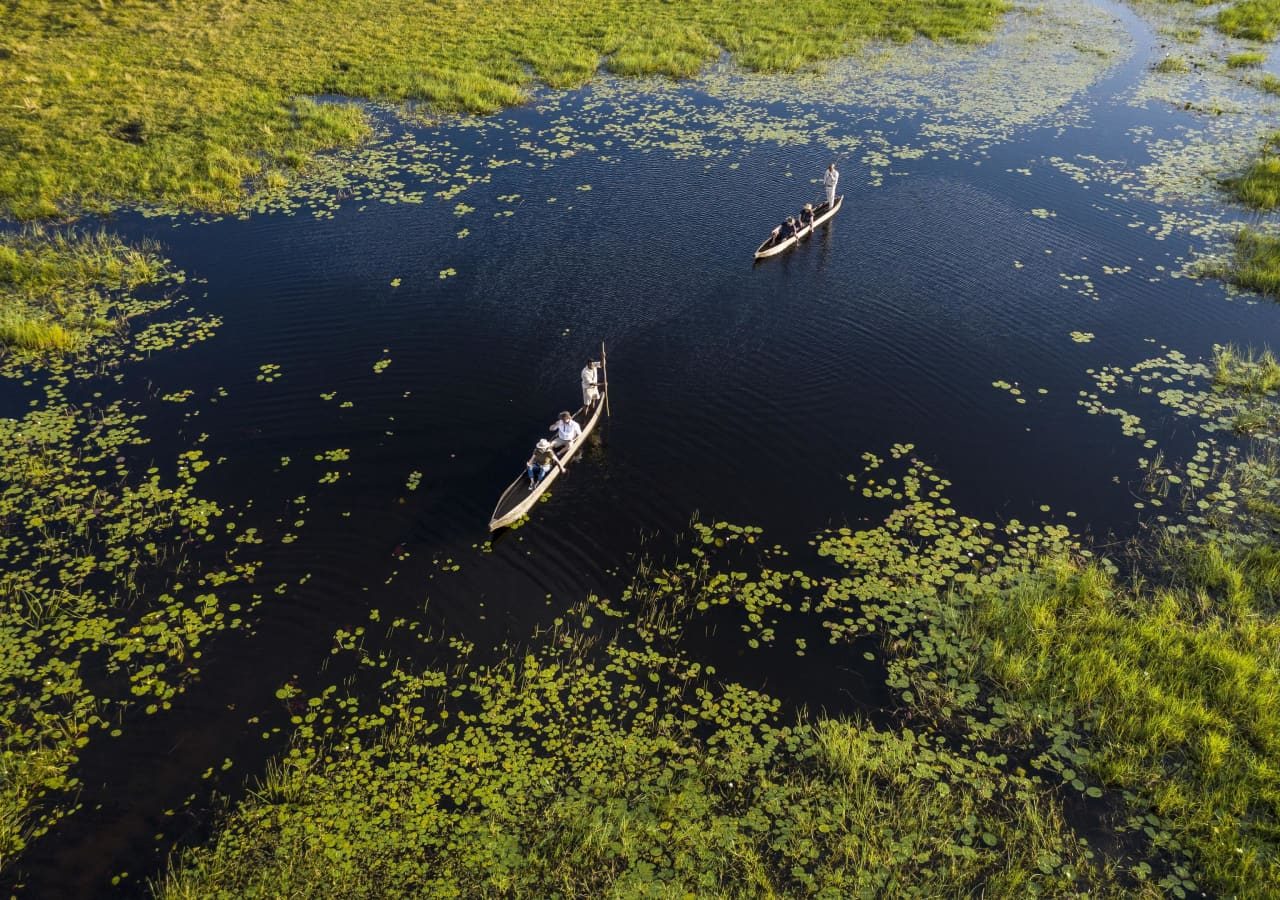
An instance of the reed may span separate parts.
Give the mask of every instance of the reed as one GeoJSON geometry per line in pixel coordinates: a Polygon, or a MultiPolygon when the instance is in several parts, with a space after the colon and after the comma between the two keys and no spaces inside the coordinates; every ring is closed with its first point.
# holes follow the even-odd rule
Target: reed
{"type": "Polygon", "coordinates": [[[1175,74],[1186,73],[1191,70],[1191,66],[1185,58],[1177,56],[1167,56],[1152,66],[1153,70],[1159,73],[1166,74],[1175,74]]]}
{"type": "Polygon", "coordinates": [[[1276,592],[1280,584],[1280,556],[1274,547],[1240,550],[1220,542],[1167,538],[1164,551],[1173,588],[1150,591],[1129,588],[1094,567],[1061,560],[973,608],[977,623],[990,640],[985,646],[985,667],[1009,694],[1043,704],[1047,710],[1082,714],[1102,739],[1090,765],[1105,783],[1150,794],[1158,815],[1169,822],[1212,882],[1228,892],[1277,884],[1274,835],[1280,812],[1280,624],[1274,617],[1276,592]]]}

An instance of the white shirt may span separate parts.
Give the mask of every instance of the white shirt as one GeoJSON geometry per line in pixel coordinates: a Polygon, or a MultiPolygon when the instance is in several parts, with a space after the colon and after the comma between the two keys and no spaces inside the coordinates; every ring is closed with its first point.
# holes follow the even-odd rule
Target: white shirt
{"type": "Polygon", "coordinates": [[[834,188],[838,182],[839,174],[838,172],[832,169],[828,169],[824,174],[823,183],[826,188],[834,188]]]}
{"type": "Polygon", "coordinates": [[[575,420],[571,419],[567,422],[562,421],[557,424],[556,429],[558,438],[563,441],[569,442],[577,438],[581,433],[581,428],[575,420]]]}
{"type": "Polygon", "coordinates": [[[598,385],[598,369],[589,365],[582,370],[581,375],[582,386],[584,389],[598,385]]]}

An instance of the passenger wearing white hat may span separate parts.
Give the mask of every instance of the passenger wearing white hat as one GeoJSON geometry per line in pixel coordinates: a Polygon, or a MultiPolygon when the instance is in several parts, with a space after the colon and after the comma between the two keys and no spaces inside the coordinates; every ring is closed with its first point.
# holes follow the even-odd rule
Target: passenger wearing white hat
{"type": "Polygon", "coordinates": [[[528,490],[532,490],[550,470],[553,465],[563,468],[552,448],[551,442],[544,438],[538,441],[531,456],[526,465],[529,482],[528,490]]]}

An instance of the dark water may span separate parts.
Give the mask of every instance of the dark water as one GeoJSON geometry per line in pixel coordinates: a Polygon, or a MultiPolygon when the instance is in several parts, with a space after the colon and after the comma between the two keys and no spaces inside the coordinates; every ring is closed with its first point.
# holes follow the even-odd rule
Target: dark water
{"type": "MultiPolygon", "coordinates": [[[[590,591],[617,592],[644,547],[666,554],[692,515],[764,526],[769,540],[795,546],[823,526],[856,521],[868,511],[844,483],[863,453],[910,441],[952,481],[954,505],[975,517],[1039,521],[1045,503],[1102,539],[1129,536],[1139,524],[1130,487],[1140,449],[1110,417],[1086,415],[1075,403],[1089,367],[1134,363],[1166,345],[1201,356],[1216,342],[1275,342],[1280,315],[1272,305],[1224,301],[1220,286],[1160,276],[1186,250],[1127,225],[1157,218],[1141,201],[1106,198],[1044,165],[1030,177],[1006,171],[1046,157],[1085,153],[1141,161],[1144,149],[1122,130],[1135,124],[1175,128],[1173,113],[1114,101],[1154,52],[1140,30],[1136,47],[1089,95],[1083,127],[1025,129],[980,160],[913,159],[875,188],[852,161],[844,170],[845,207],[833,224],[790,255],[753,267],[750,253],[779,217],[816,193],[782,171],[821,173],[825,155],[757,144],[734,168],[614,146],[606,163],[586,153],[550,166],[496,168],[490,184],[461,195],[477,212],[458,218],[449,203],[344,205],[331,220],[273,214],[172,229],[170,220],[126,217],[113,224],[129,236],[158,235],[179,267],[209,282],[192,290],[193,305],[224,318],[216,338],[187,351],[162,353],[128,370],[123,390],[133,398],[192,387],[198,396],[184,406],[148,401],[155,460],[169,459],[203,432],[212,467],[201,489],[273,537],[297,530],[297,543],[263,547],[266,574],[293,587],[261,607],[255,632],[221,638],[207,648],[203,676],[167,714],[128,721],[123,738],[92,744],[81,768],[84,808],[28,853],[21,871],[26,896],[108,894],[110,876],[126,871],[134,888],[158,870],[174,841],[201,836],[213,788],[235,796],[285,739],[262,740],[263,726],[288,722],[273,694],[284,681],[322,685],[334,629],[365,623],[371,611],[414,616],[487,649],[527,636],[590,591]],[[608,342],[612,418],[530,524],[479,552],[491,507],[560,408],[577,407],[577,372],[602,341],[608,342]],[[1100,292],[1096,301],[1062,289],[1059,273],[1090,273],[1100,292]],[[990,386],[997,378],[1021,383],[1026,406],[990,386]],[[350,462],[315,463],[314,454],[349,448],[350,462]],[[282,366],[278,382],[256,381],[262,363],[282,366]],[[200,775],[227,757],[236,765],[211,780],[200,775]],[[1126,278],[1102,276],[1102,265],[1134,267],[1126,278]],[[193,815],[164,816],[194,794],[193,815]],[[1091,344],[1072,343],[1071,330],[1097,333],[1091,344]],[[424,473],[416,493],[404,488],[412,470],[424,473]],[[1058,213],[1046,221],[1026,214],[1038,206],[1058,213]],[[344,473],[336,484],[316,483],[330,469],[344,473]],[[494,199],[519,192],[519,205],[494,199]]],[[[806,672],[791,656],[758,666],[762,683],[797,692],[806,672]]],[[[443,128],[422,134],[483,155],[494,150],[476,130],[443,128]]],[[[1187,450],[1192,432],[1159,415],[1165,448],[1187,450]]],[[[547,115],[527,107],[497,121],[534,125],[547,115]]],[[[845,692],[855,704],[878,689],[853,680],[845,692]]],[[[848,112],[853,130],[888,110],[848,112]]],[[[555,112],[573,117],[574,97],[555,112]]],[[[1133,411],[1156,414],[1154,400],[1133,411]]]]}

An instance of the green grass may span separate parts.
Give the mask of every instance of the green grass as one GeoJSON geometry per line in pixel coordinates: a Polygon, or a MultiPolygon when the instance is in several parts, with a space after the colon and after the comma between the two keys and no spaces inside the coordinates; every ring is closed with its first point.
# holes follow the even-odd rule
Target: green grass
{"type": "Polygon", "coordinates": [[[1266,93],[1280,95],[1280,78],[1270,73],[1263,73],[1257,82],[1257,86],[1266,93]]]}
{"type": "Polygon", "coordinates": [[[1266,58],[1266,53],[1255,51],[1249,51],[1232,54],[1227,59],[1227,66],[1232,69],[1245,68],[1253,68],[1262,65],[1266,58]]]}
{"type": "Polygon", "coordinates": [[[426,7],[397,0],[332,0],[287,4],[256,0],[177,5],[128,0],[107,5],[85,0],[8,4],[0,9],[0,175],[0,210],[26,219],[138,200],[188,207],[228,209],[259,180],[286,178],[318,150],[360,140],[368,130],[362,111],[354,106],[313,103],[308,97],[325,94],[424,102],[437,111],[490,112],[522,101],[536,79],[560,88],[582,85],[602,66],[620,74],[689,77],[724,48],[749,70],[792,71],[842,55],[868,39],[976,41],[989,33],[1008,5],[1002,0],[799,0],[784,9],[750,0],[663,4],[635,0],[441,1],[426,7]]]}
{"type": "Polygon", "coordinates": [[[1239,0],[1220,11],[1216,18],[1217,29],[1230,36],[1268,43],[1276,39],[1280,32],[1280,0],[1239,0]]]}
{"type": "Polygon", "coordinates": [[[1153,70],[1159,73],[1166,74],[1173,74],[1186,73],[1191,70],[1191,66],[1185,58],[1177,56],[1167,56],[1152,66],[1153,70]]]}
{"type": "Polygon", "coordinates": [[[1231,345],[1215,347],[1213,383],[1216,387],[1249,395],[1271,394],[1280,389],[1280,364],[1269,349],[1257,353],[1253,351],[1241,351],[1231,345]]]}
{"type": "Polygon", "coordinates": [[[1151,798],[1156,811],[1197,860],[1210,882],[1226,893],[1262,895],[1280,889],[1280,860],[1276,837],[1280,824],[1280,623],[1275,620],[1275,598],[1280,585],[1280,553],[1272,546],[1235,551],[1219,543],[1171,542],[1173,588],[1135,591],[1093,567],[1062,560],[973,608],[973,623],[985,637],[982,666],[1007,694],[1044,705],[1051,713],[1081,715],[1099,738],[1089,766],[1107,783],[1151,798]]]}
{"type": "Polygon", "coordinates": [[[104,232],[85,233],[69,230],[30,228],[22,231],[0,234],[0,344],[11,351],[64,352],[81,346],[95,336],[118,328],[123,313],[114,304],[114,294],[163,278],[166,273],[165,262],[152,242],[135,248],[104,232]]]}
{"type": "Polygon", "coordinates": [[[1280,297],[1280,238],[1245,227],[1241,230],[1235,241],[1235,259],[1224,274],[1229,280],[1242,287],[1275,297],[1280,297]]]}
{"type": "Polygon", "coordinates": [[[1271,210],[1280,205],[1280,159],[1275,154],[1275,149],[1280,146],[1280,133],[1276,133],[1267,140],[1259,157],[1242,176],[1226,181],[1236,199],[1256,209],[1271,210]]]}

